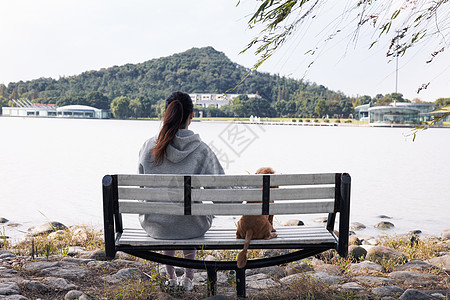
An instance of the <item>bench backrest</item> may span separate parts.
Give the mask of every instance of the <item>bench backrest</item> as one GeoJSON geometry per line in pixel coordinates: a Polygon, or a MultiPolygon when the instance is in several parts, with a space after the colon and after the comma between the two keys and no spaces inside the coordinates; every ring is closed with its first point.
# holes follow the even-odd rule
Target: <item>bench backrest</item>
{"type": "Polygon", "coordinates": [[[260,175],[116,175],[117,187],[118,212],[129,214],[162,214],[185,215],[230,215],[293,214],[332,213],[339,210],[340,188],[340,174],[328,173],[326,174],[282,174],[260,175]]]}

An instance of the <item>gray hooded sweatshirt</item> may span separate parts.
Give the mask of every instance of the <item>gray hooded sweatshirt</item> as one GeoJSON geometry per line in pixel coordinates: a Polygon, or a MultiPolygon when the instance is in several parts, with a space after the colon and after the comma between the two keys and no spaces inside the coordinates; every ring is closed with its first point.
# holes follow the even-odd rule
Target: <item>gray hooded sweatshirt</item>
{"type": "MultiPolygon", "coordinates": [[[[154,160],[151,149],[156,145],[157,136],[146,141],[142,147],[139,154],[139,174],[224,174],[224,171],[214,152],[201,140],[198,134],[186,129],[180,129],[173,140],[166,149],[166,153],[161,164],[154,164],[154,160]]],[[[158,239],[180,239],[193,238],[201,236],[211,227],[213,216],[188,216],[166,215],[155,215],[148,214],[139,216],[140,223],[149,236],[158,239]]]]}

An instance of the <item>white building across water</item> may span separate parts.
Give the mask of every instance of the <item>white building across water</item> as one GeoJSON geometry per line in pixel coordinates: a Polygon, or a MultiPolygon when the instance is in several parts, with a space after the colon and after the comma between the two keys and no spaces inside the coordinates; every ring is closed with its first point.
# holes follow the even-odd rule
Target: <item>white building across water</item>
{"type": "Polygon", "coordinates": [[[106,119],[111,118],[111,114],[110,110],[104,110],[82,105],[70,105],[61,107],[57,107],[53,104],[46,104],[32,103],[27,100],[11,100],[18,106],[14,107],[2,107],[2,115],[5,116],[30,117],[51,117],[74,118],[106,119]]]}
{"type": "MultiPolygon", "coordinates": [[[[189,94],[192,100],[194,105],[198,105],[204,107],[215,106],[213,107],[219,108],[225,105],[227,105],[233,100],[240,96],[242,94],[211,94],[203,93],[201,94],[189,94]]],[[[249,98],[260,98],[262,97],[257,94],[244,94],[249,98]]]]}

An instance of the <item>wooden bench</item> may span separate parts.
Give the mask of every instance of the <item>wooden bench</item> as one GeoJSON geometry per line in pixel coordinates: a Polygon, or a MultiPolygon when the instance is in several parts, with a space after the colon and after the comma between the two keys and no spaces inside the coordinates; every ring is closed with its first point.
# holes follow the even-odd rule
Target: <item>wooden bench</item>
{"type": "Polygon", "coordinates": [[[329,249],[336,249],[340,256],[347,256],[348,248],[348,241],[351,177],[345,173],[331,173],[327,174],[285,174],[263,175],[105,175],[103,180],[104,229],[106,257],[112,260],[118,250],[145,259],[164,264],[197,269],[206,269],[208,278],[208,293],[213,296],[216,292],[217,270],[236,270],[237,296],[245,298],[245,269],[259,268],[283,264],[318,254],[329,249]],[[276,227],[278,237],[270,240],[252,240],[250,249],[296,249],[290,253],[273,257],[257,259],[250,259],[244,269],[237,268],[236,261],[215,261],[193,260],[167,256],[154,251],[167,249],[171,250],[195,249],[210,250],[243,249],[244,239],[236,239],[236,227],[230,222],[230,228],[219,228],[213,227],[202,237],[183,240],[161,240],[150,238],[142,228],[128,228],[123,226],[122,214],[146,214],[201,215],[229,216],[252,215],[282,215],[315,214],[328,213],[327,226],[300,226],[276,227]],[[339,213],[339,238],[334,233],[336,213],[339,213]],[[247,203],[247,201],[261,201],[261,203],[247,203]]]}

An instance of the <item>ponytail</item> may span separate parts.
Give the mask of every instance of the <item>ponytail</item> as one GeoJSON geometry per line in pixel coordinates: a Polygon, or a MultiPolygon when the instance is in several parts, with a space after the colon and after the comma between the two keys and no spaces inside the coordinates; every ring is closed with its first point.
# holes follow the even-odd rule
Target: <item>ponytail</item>
{"type": "Polygon", "coordinates": [[[161,164],[163,161],[167,146],[171,143],[180,128],[186,128],[189,116],[193,110],[193,106],[192,101],[188,94],[180,92],[173,92],[166,101],[166,109],[163,121],[163,125],[155,145],[152,149],[155,164],[161,164]]]}

